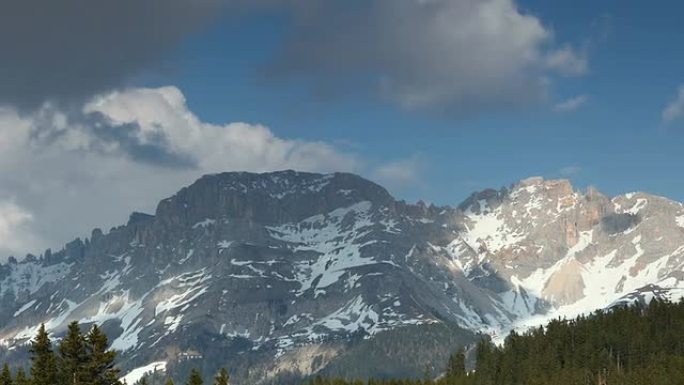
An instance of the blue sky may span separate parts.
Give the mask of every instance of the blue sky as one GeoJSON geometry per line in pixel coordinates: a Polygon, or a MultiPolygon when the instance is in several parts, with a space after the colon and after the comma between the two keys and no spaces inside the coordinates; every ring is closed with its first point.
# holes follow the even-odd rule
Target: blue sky
{"type": "Polygon", "coordinates": [[[568,2],[525,1],[519,3],[521,10],[537,16],[554,31],[556,39],[578,46],[587,46],[589,70],[585,76],[554,79],[547,100],[524,108],[483,110],[472,116],[453,117],[421,111],[408,111],[361,91],[319,99],[311,95],[311,90],[288,81],[268,80],[262,73],[282,43],[286,20],[276,14],[254,15],[238,20],[228,17],[185,40],[180,48],[169,57],[167,69],[144,81],[150,85],[175,84],[185,93],[190,108],[204,119],[215,122],[240,121],[264,123],[281,136],[344,143],[373,162],[414,157],[422,163],[421,181],[414,185],[397,187],[394,192],[401,197],[454,204],[476,189],[501,186],[531,175],[571,178],[580,188],[592,184],[610,194],[643,190],[682,200],[684,196],[684,181],[677,176],[684,159],[684,128],[680,122],[664,123],[661,118],[662,109],[676,94],[677,85],[684,82],[684,51],[681,47],[684,30],[681,25],[682,4],[673,1],[660,3],[655,7],[634,1],[568,2]],[[585,94],[588,100],[575,111],[560,113],[553,110],[554,104],[585,94]]]}
{"type": "Polygon", "coordinates": [[[291,168],[314,172],[352,171],[379,182],[400,199],[456,205],[474,191],[504,186],[530,176],[571,179],[578,189],[593,185],[608,195],[640,190],[684,201],[684,179],[679,177],[684,158],[684,29],[680,21],[684,6],[678,1],[660,1],[656,5],[630,1],[452,0],[250,0],[119,0],[115,2],[23,0],[9,4],[0,15],[0,44],[6,48],[0,73],[0,257],[58,247],[76,236],[87,236],[94,227],[108,228],[125,222],[131,211],[155,212],[156,203],[206,173],[240,170],[259,172],[291,168]]]}

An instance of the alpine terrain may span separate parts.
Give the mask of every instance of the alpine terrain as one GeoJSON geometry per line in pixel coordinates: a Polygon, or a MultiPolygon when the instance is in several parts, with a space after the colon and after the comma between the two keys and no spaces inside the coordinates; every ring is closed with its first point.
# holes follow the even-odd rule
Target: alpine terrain
{"type": "Polygon", "coordinates": [[[10,261],[0,266],[0,352],[4,360],[25,360],[27,343],[43,321],[57,339],[70,321],[101,324],[120,353],[120,365],[129,383],[147,372],[162,371],[179,375],[198,365],[208,374],[225,365],[237,383],[342,373],[351,376],[420,376],[427,362],[443,362],[454,349],[477,340],[480,332],[500,342],[511,329],[524,329],[557,317],[570,317],[626,302],[647,301],[654,297],[676,300],[684,295],[684,207],[681,203],[641,192],[609,197],[592,188],[580,193],[566,180],[527,179],[506,188],[476,192],[456,208],[398,202],[383,187],[350,173],[318,174],[287,171],[262,174],[232,173],[208,175],[160,202],[154,215],[133,213],[127,224],[105,232],[96,228],[88,239],[74,239],[61,250],[10,261]]]}

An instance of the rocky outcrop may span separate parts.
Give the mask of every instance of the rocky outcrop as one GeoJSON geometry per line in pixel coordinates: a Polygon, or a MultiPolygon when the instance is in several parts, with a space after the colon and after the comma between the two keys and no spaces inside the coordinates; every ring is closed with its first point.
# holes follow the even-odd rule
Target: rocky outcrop
{"type": "MultiPolygon", "coordinates": [[[[357,361],[351,352],[375,350],[369,343],[393,343],[391,338],[378,337],[404,329],[420,335],[410,339],[413,351],[419,351],[423,334],[443,339],[435,330],[463,330],[463,342],[478,331],[500,339],[512,328],[529,326],[529,320],[573,315],[634,298],[645,298],[649,290],[675,298],[684,290],[684,209],[680,203],[638,192],[610,198],[591,188],[584,192],[575,190],[567,180],[526,179],[509,187],[475,193],[456,208],[399,202],[380,186],[355,175],[340,173],[325,175],[288,171],[264,174],[226,173],[205,176],[160,203],[154,215],[133,213],[127,224],[104,232],[96,228],[89,239],[77,239],[59,251],[0,266],[0,336],[4,358],[22,357],[17,353],[42,321],[58,336],[70,320],[103,324],[120,353],[123,371],[163,361],[170,372],[182,373],[200,356],[207,372],[223,364],[232,367],[237,383],[267,381],[291,368],[299,374],[335,372],[357,361]]],[[[425,353],[424,360],[441,360],[425,353]]]]}

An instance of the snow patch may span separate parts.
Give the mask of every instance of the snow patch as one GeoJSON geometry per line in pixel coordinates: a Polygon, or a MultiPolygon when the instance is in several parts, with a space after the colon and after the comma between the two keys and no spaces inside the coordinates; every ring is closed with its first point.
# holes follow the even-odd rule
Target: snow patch
{"type": "Polygon", "coordinates": [[[217,243],[217,247],[220,249],[226,249],[230,247],[231,246],[233,242],[231,241],[221,240],[223,241],[221,241],[217,243]]]}
{"type": "Polygon", "coordinates": [[[67,276],[73,264],[61,263],[46,266],[42,265],[38,262],[22,262],[17,264],[8,264],[9,268],[9,275],[0,282],[0,294],[4,295],[5,293],[10,292],[16,295],[22,292],[26,292],[33,294],[46,284],[62,280],[67,276]]]}
{"type": "Polygon", "coordinates": [[[297,266],[297,279],[301,284],[298,296],[312,288],[316,289],[316,296],[326,293],[323,289],[337,282],[350,269],[366,265],[385,263],[393,264],[391,261],[378,261],[371,257],[361,257],[361,250],[365,247],[378,242],[374,240],[361,243],[359,239],[365,235],[374,224],[371,218],[372,203],[368,201],[363,201],[347,207],[336,209],[324,215],[315,215],[297,223],[268,228],[273,238],[293,244],[292,248],[296,252],[314,252],[318,254],[317,260],[300,262],[297,266]]]}
{"type": "MultiPolygon", "coordinates": [[[[469,246],[475,250],[479,250],[481,243],[485,245],[487,250],[491,252],[495,252],[513,245],[525,239],[526,235],[521,232],[515,232],[507,226],[503,218],[501,206],[492,211],[482,210],[477,214],[468,209],[465,213],[470,222],[466,226],[467,231],[463,235],[463,239],[469,246]]],[[[480,201],[480,207],[486,207],[486,203],[480,201]]]]}
{"type": "Polygon", "coordinates": [[[15,317],[22,313],[28,309],[36,303],[36,301],[35,299],[28,302],[19,308],[13,315],[15,317]]]}
{"type": "Polygon", "coordinates": [[[631,208],[624,210],[624,213],[635,215],[639,213],[647,204],[648,203],[647,199],[642,198],[638,198],[636,202],[631,208]]]}
{"type": "Polygon", "coordinates": [[[684,228],[684,215],[681,215],[675,218],[676,223],[679,227],[684,228]]]}
{"type": "Polygon", "coordinates": [[[203,228],[213,225],[217,222],[215,221],[217,220],[208,218],[196,223],[192,226],[192,229],[203,228]]]}
{"type": "Polygon", "coordinates": [[[164,361],[160,361],[156,362],[153,362],[147,365],[133,369],[124,376],[120,378],[121,381],[129,385],[135,384],[145,376],[157,372],[165,372],[167,363],[164,361]]]}

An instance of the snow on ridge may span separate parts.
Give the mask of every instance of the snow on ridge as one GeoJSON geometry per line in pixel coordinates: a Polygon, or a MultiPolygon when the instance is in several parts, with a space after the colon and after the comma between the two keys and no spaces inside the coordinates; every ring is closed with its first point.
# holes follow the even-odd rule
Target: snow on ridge
{"type": "Polygon", "coordinates": [[[149,292],[142,296],[136,300],[131,299],[129,290],[125,290],[121,293],[113,296],[106,302],[100,302],[97,312],[93,315],[82,320],[83,323],[93,322],[98,323],[102,323],[108,320],[115,319],[120,320],[123,331],[121,335],[112,342],[111,348],[120,351],[125,351],[135,347],[138,343],[138,335],[143,327],[141,324],[142,319],[140,317],[144,310],[143,303],[144,299],[148,296],[149,292]]]}
{"type": "MultiPolygon", "coordinates": [[[[326,174],[300,180],[295,183],[289,176],[284,173],[278,174],[273,173],[248,181],[241,179],[235,179],[225,180],[222,187],[227,190],[231,190],[246,194],[255,191],[275,191],[269,194],[272,198],[281,199],[291,195],[308,193],[317,193],[330,184],[330,181],[336,176],[333,174],[326,174]]],[[[294,172],[295,177],[301,173],[294,172]]]]}
{"type": "Polygon", "coordinates": [[[569,249],[567,253],[567,257],[574,257],[581,252],[587,248],[591,243],[593,239],[593,229],[588,231],[584,231],[580,232],[578,241],[574,246],[569,249]]]}
{"type": "MultiPolygon", "coordinates": [[[[64,323],[64,322],[74,310],[81,305],[67,299],[63,299],[57,306],[58,308],[65,307],[57,316],[44,321],[43,322],[48,330],[53,330],[64,323]]],[[[37,334],[40,325],[35,325],[30,327],[26,326],[12,335],[4,335],[0,341],[0,345],[7,346],[11,346],[13,341],[19,341],[31,339],[37,334]]]]}
{"type": "MultiPolygon", "coordinates": [[[[105,283],[102,288],[95,294],[112,293],[106,300],[93,303],[90,297],[79,304],[69,300],[62,300],[58,306],[63,308],[58,315],[45,321],[46,326],[50,331],[64,324],[75,311],[86,312],[81,318],[81,323],[102,323],[106,321],[115,319],[120,321],[123,332],[119,337],[112,341],[112,349],[123,351],[129,350],[139,345],[138,335],[144,329],[142,314],[145,309],[144,303],[151,294],[157,294],[159,289],[174,283],[174,291],[180,291],[157,303],[155,310],[157,315],[188,304],[207,291],[207,287],[202,284],[212,276],[204,274],[204,270],[200,270],[173,277],[163,281],[136,299],[131,298],[130,290],[121,290],[114,292],[114,287],[105,283]],[[89,309],[83,307],[91,304],[96,305],[89,309]]],[[[5,336],[2,342],[7,345],[8,340],[19,340],[32,338],[37,331],[38,325],[30,328],[26,327],[11,336],[5,336]]],[[[181,319],[175,316],[172,325],[166,325],[171,333],[177,327],[181,319]]],[[[118,275],[109,275],[105,274],[105,279],[118,281],[118,275]]],[[[19,314],[26,309],[20,309],[19,314]]],[[[31,307],[27,303],[26,308],[31,307]]]]}
{"type": "Polygon", "coordinates": [[[205,283],[212,278],[212,274],[206,274],[205,268],[200,270],[179,275],[162,281],[157,287],[163,289],[155,297],[162,295],[161,300],[157,302],[154,311],[155,318],[160,317],[165,314],[164,325],[167,330],[167,335],[176,331],[183,319],[183,310],[198,298],[208,291],[208,287],[205,283]],[[174,315],[170,314],[175,310],[180,308],[180,311],[174,315]]]}
{"type": "Polygon", "coordinates": [[[293,251],[314,251],[320,255],[314,263],[306,262],[298,265],[297,279],[301,284],[299,295],[311,288],[316,280],[316,295],[323,293],[322,289],[337,282],[348,269],[365,265],[381,263],[377,261],[372,257],[364,257],[360,254],[362,248],[378,242],[374,240],[362,243],[358,240],[367,234],[368,228],[375,224],[371,218],[372,203],[368,201],[362,201],[346,207],[336,209],[328,213],[316,215],[305,219],[297,223],[291,223],[268,228],[273,238],[294,244],[293,251]],[[342,221],[350,215],[354,215],[354,220],[349,227],[342,226],[342,221]]]}
{"type": "Polygon", "coordinates": [[[196,223],[192,226],[192,229],[203,228],[213,225],[217,222],[216,221],[215,219],[207,218],[203,220],[196,223]]]}
{"type": "Polygon", "coordinates": [[[36,303],[36,299],[33,299],[25,304],[16,311],[13,315],[13,317],[17,317],[17,316],[25,311],[31,307],[36,303]]]}
{"type": "Polygon", "coordinates": [[[531,196],[536,194],[542,187],[542,183],[544,182],[543,178],[539,177],[531,177],[526,179],[519,182],[518,184],[514,185],[509,195],[509,198],[514,201],[518,200],[524,192],[525,193],[531,196]]]}
{"type": "Polygon", "coordinates": [[[433,320],[421,317],[417,318],[408,318],[401,315],[395,311],[394,307],[400,306],[400,302],[393,300],[391,304],[382,308],[379,312],[374,309],[374,306],[366,303],[361,295],[357,295],[343,306],[331,313],[319,319],[310,326],[306,328],[306,338],[310,341],[314,341],[327,334],[319,331],[320,327],[332,332],[340,332],[350,334],[362,330],[370,335],[402,325],[419,324],[433,322],[433,320]]]}
{"type": "Polygon", "coordinates": [[[644,198],[637,198],[637,200],[635,204],[630,208],[623,211],[623,213],[635,215],[639,213],[647,204],[648,200],[644,198]]]}
{"type": "Polygon", "coordinates": [[[229,241],[223,240],[217,243],[217,247],[220,249],[225,249],[230,248],[230,247],[233,243],[233,241],[229,241]]]}
{"type": "Polygon", "coordinates": [[[155,307],[155,314],[159,315],[171,310],[181,307],[190,303],[203,294],[207,292],[208,288],[207,286],[202,286],[201,283],[205,280],[201,280],[178,294],[173,294],[157,303],[155,307]]]}
{"type": "MultiPolygon", "coordinates": [[[[544,325],[553,319],[568,319],[591,313],[597,310],[608,308],[627,295],[653,285],[668,289],[668,297],[675,300],[684,297],[684,282],[663,274],[670,260],[679,256],[684,252],[684,245],[667,254],[661,256],[636,272],[632,269],[639,266],[638,260],[646,253],[641,244],[641,236],[636,236],[631,241],[635,249],[634,254],[616,264],[617,249],[584,264],[581,269],[581,277],[584,287],[584,296],[575,302],[566,305],[554,306],[548,312],[539,314],[530,313],[497,332],[498,336],[494,341],[501,344],[506,335],[512,330],[524,331],[530,328],[544,325]]],[[[537,295],[538,290],[542,288],[548,278],[567,258],[567,256],[548,270],[539,269],[522,281],[512,276],[512,282],[523,287],[529,292],[537,295]]],[[[585,241],[577,243],[584,245],[585,241]]]]}
{"type": "MultiPolygon", "coordinates": [[[[491,211],[482,211],[481,209],[479,214],[474,213],[470,210],[465,211],[466,217],[470,220],[470,224],[465,226],[467,230],[463,235],[464,241],[474,249],[478,251],[480,242],[484,242],[488,251],[495,252],[510,246],[524,239],[526,235],[514,231],[508,227],[503,218],[501,206],[491,211]]],[[[481,201],[479,207],[483,207],[481,201]]]]}
{"type": "Polygon", "coordinates": [[[146,375],[152,374],[156,372],[165,372],[167,363],[166,361],[157,361],[134,369],[130,371],[120,379],[124,384],[132,385],[136,383],[140,380],[146,375]]]}
{"type": "Polygon", "coordinates": [[[675,218],[676,223],[679,227],[684,228],[684,214],[681,215],[675,218]]]}
{"type": "Polygon", "coordinates": [[[192,248],[188,250],[186,254],[182,259],[178,261],[178,264],[183,264],[187,261],[194,255],[195,250],[196,249],[192,248]]]}
{"type": "Polygon", "coordinates": [[[314,331],[315,326],[322,326],[329,330],[336,331],[344,331],[351,333],[363,329],[370,332],[377,323],[379,319],[378,313],[370,306],[365,303],[360,295],[358,295],[343,307],[315,322],[312,326],[309,334],[311,339],[316,339],[318,335],[314,331]]]}
{"type": "Polygon", "coordinates": [[[500,294],[500,298],[502,303],[508,311],[518,317],[525,317],[534,313],[538,300],[535,296],[529,297],[523,294],[524,289],[520,284],[516,277],[512,277],[511,281],[515,288],[500,294]]]}
{"type": "MultiPolygon", "coordinates": [[[[574,303],[557,307],[555,314],[579,314],[578,311],[582,309],[596,309],[606,307],[622,293],[631,291],[650,283],[659,281],[658,274],[672,256],[678,254],[677,250],[648,265],[640,274],[631,274],[630,270],[637,264],[638,260],[645,252],[641,246],[641,237],[637,236],[632,241],[636,250],[634,254],[617,265],[614,264],[617,249],[586,264],[581,265],[580,275],[584,288],[584,294],[582,298],[574,303]]],[[[511,281],[537,297],[544,298],[543,292],[551,277],[560,270],[570,260],[574,260],[577,254],[590,245],[593,237],[593,230],[582,232],[577,244],[568,250],[566,256],[547,269],[540,268],[536,270],[526,278],[521,279],[516,276],[512,276],[511,281]]]]}
{"type": "Polygon", "coordinates": [[[15,264],[7,264],[10,268],[9,276],[0,281],[0,294],[3,295],[9,291],[16,295],[23,291],[28,291],[29,294],[33,294],[39,290],[43,285],[61,280],[67,276],[73,264],[65,263],[64,262],[46,266],[36,262],[23,262],[15,264]]]}

